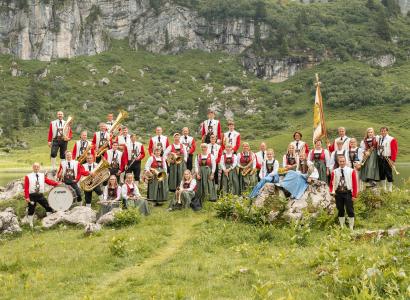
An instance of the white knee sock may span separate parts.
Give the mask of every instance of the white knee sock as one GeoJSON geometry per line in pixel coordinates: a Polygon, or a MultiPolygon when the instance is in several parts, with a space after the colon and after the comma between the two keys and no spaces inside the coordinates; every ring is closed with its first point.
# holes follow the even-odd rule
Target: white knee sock
{"type": "Polygon", "coordinates": [[[387,182],[387,190],[388,192],[392,192],[392,186],[393,186],[392,182],[387,182]]]}
{"type": "Polygon", "coordinates": [[[52,170],[56,170],[56,158],[51,158],[51,168],[52,170]]]}
{"type": "Polygon", "coordinates": [[[387,191],[386,182],[386,180],[381,180],[380,183],[380,187],[383,188],[384,191],[387,191]]]}
{"type": "Polygon", "coordinates": [[[354,222],[355,218],[353,217],[349,217],[348,220],[350,230],[353,230],[354,228],[354,222]]]}
{"type": "Polygon", "coordinates": [[[33,215],[29,215],[27,216],[28,222],[30,227],[33,228],[33,215]]]}
{"type": "Polygon", "coordinates": [[[91,207],[91,202],[89,205],[87,202],[86,207],[92,208],[91,207]]]}
{"type": "Polygon", "coordinates": [[[338,217],[341,228],[344,228],[345,224],[345,217],[339,217],[339,219],[338,217]]]}

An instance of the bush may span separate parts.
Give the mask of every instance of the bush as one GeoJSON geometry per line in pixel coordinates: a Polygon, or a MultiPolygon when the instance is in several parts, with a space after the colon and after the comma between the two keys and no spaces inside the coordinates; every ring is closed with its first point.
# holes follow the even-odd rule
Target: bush
{"type": "Polygon", "coordinates": [[[115,217],[113,222],[109,225],[116,228],[120,228],[128,226],[135,225],[139,223],[141,219],[140,211],[136,208],[127,208],[129,209],[122,210],[115,213],[115,217]]]}
{"type": "Polygon", "coordinates": [[[128,242],[127,242],[125,237],[116,237],[114,236],[111,241],[109,247],[111,255],[119,257],[123,257],[127,255],[127,248],[128,242]]]}

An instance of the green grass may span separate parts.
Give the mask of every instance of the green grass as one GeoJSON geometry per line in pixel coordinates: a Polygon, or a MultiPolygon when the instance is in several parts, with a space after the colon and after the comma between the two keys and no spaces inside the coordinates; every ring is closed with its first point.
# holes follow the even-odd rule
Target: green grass
{"type": "MultiPolygon", "coordinates": [[[[365,299],[366,294],[386,298],[405,299],[408,295],[409,277],[400,275],[410,273],[409,235],[377,240],[354,240],[347,231],[341,231],[334,225],[323,228],[305,224],[309,230],[302,245],[293,240],[300,232],[295,225],[255,226],[217,218],[211,205],[207,205],[206,209],[198,213],[189,210],[168,213],[164,207],[154,208],[151,216],[143,218],[138,225],[120,229],[105,228],[98,234],[88,237],[82,236],[82,230],[71,227],[60,226],[51,230],[25,230],[23,234],[1,240],[0,257],[0,285],[2,289],[1,299],[23,299],[30,298],[53,299],[111,299],[115,298],[138,299],[316,299],[323,298],[338,299],[345,297],[352,299],[365,299]],[[365,279],[368,268],[377,268],[382,273],[376,278],[365,279]]],[[[357,229],[385,229],[408,224],[410,213],[410,197],[405,191],[397,191],[383,202],[382,207],[367,215],[362,200],[356,201],[357,217],[357,229]]],[[[16,206],[15,199],[2,204],[16,206]]],[[[25,213],[19,208],[20,215],[25,213]]]]}

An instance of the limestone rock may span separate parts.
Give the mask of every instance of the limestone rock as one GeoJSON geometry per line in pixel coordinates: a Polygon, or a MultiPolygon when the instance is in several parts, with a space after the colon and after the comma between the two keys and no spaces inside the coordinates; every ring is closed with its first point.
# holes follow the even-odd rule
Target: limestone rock
{"type": "Polygon", "coordinates": [[[125,92],[126,91],[119,91],[117,92],[116,92],[113,94],[115,98],[116,97],[120,97],[124,96],[125,92]]]}
{"type": "Polygon", "coordinates": [[[107,225],[111,224],[114,220],[115,218],[115,214],[116,212],[121,210],[121,208],[114,208],[109,212],[103,215],[98,219],[97,224],[103,225],[107,225]]]}
{"type": "Polygon", "coordinates": [[[20,226],[16,215],[13,208],[9,207],[4,210],[4,211],[0,212],[0,234],[10,234],[17,233],[22,231],[20,226]]]}
{"type": "Polygon", "coordinates": [[[50,228],[54,226],[64,222],[65,212],[59,211],[49,215],[42,219],[42,226],[45,228],[50,228]]]}
{"type": "Polygon", "coordinates": [[[121,74],[125,74],[126,72],[122,67],[118,65],[114,65],[108,72],[108,74],[112,74],[114,75],[121,74]]]}
{"type": "Polygon", "coordinates": [[[92,234],[97,232],[101,230],[102,228],[100,224],[92,223],[90,223],[86,225],[84,230],[84,234],[87,235],[92,235],[92,234]]]}
{"type": "Polygon", "coordinates": [[[9,183],[5,186],[5,190],[2,192],[0,192],[0,201],[10,199],[18,195],[23,193],[24,189],[24,184],[23,180],[19,179],[21,180],[16,180],[9,183]]]}
{"type": "Polygon", "coordinates": [[[58,224],[62,223],[66,223],[76,225],[86,226],[90,223],[94,223],[96,220],[96,212],[89,207],[81,206],[76,206],[72,210],[64,212],[59,211],[49,215],[42,220],[42,225],[46,228],[50,228],[58,224]]]}
{"type": "Polygon", "coordinates": [[[165,108],[161,107],[159,107],[157,111],[157,115],[161,116],[162,115],[166,114],[167,112],[167,110],[165,108]]]}
{"type": "Polygon", "coordinates": [[[382,67],[389,67],[393,65],[396,61],[396,57],[394,55],[390,54],[385,54],[387,55],[383,55],[370,59],[369,62],[370,64],[382,67]]]}
{"type": "Polygon", "coordinates": [[[105,77],[100,80],[99,81],[99,85],[102,86],[108,85],[110,84],[110,80],[107,78],[105,77]]]}

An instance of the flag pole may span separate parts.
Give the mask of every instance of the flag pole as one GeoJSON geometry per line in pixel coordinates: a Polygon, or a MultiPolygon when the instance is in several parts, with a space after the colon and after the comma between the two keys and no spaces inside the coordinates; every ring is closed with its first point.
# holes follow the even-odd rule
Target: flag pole
{"type": "MultiPolygon", "coordinates": [[[[320,109],[322,118],[321,119],[321,125],[323,129],[325,137],[326,145],[327,146],[329,145],[329,141],[327,131],[323,109],[323,100],[321,96],[320,99],[320,109]]],[[[317,73],[315,73],[316,81],[315,86],[319,89],[320,95],[321,93],[320,89],[321,83],[319,79],[319,74],[317,73]]]]}

